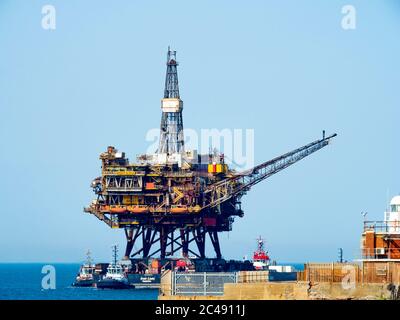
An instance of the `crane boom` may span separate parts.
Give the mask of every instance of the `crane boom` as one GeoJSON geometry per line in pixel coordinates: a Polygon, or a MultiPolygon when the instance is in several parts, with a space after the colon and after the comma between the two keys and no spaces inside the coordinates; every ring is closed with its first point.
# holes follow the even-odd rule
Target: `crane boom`
{"type": "Polygon", "coordinates": [[[248,170],[239,173],[229,178],[220,181],[209,186],[204,192],[204,198],[205,202],[203,208],[210,207],[215,207],[233,197],[242,195],[254,185],[295,163],[328,145],[331,139],[337,136],[337,134],[333,134],[333,135],[320,139],[268,161],[258,165],[248,170]]]}

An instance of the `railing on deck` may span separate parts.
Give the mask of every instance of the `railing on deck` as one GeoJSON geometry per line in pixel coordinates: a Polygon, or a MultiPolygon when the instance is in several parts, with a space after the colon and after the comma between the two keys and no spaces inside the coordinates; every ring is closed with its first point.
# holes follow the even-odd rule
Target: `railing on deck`
{"type": "Polygon", "coordinates": [[[223,295],[224,291],[224,285],[228,283],[257,283],[270,281],[268,279],[269,271],[250,271],[228,272],[196,272],[192,273],[182,272],[174,272],[168,271],[162,278],[162,291],[167,295],[201,296],[210,296],[223,295]]]}
{"type": "Polygon", "coordinates": [[[360,251],[355,254],[356,260],[389,260],[393,259],[397,260],[398,258],[400,261],[400,248],[395,247],[393,248],[387,248],[383,247],[385,248],[364,248],[360,251]]]}
{"type": "Polygon", "coordinates": [[[400,221],[364,221],[364,232],[367,231],[373,231],[377,233],[399,233],[400,236],[400,221]]]}
{"type": "Polygon", "coordinates": [[[173,284],[172,295],[187,295],[204,296],[223,295],[224,291],[224,283],[237,283],[237,272],[226,272],[210,273],[206,272],[190,273],[184,273],[174,272],[172,276],[173,278],[173,284]]]}

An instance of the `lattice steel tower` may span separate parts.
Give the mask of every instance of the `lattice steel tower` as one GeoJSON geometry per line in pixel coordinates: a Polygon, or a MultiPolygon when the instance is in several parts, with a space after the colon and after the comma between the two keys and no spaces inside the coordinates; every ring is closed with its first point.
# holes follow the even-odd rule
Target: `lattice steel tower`
{"type": "Polygon", "coordinates": [[[169,154],[178,153],[182,153],[184,149],[183,119],[182,118],[183,102],[180,98],[179,94],[179,90],[177,68],[178,64],[176,60],[176,51],[172,51],[168,47],[167,62],[167,66],[165,84],[164,97],[161,101],[162,116],[160,130],[160,141],[158,151],[158,153],[165,153],[169,154]]]}

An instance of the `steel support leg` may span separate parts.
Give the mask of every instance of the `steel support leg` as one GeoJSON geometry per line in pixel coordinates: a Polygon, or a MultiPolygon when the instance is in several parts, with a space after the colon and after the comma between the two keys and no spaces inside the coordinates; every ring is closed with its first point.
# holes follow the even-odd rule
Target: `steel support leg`
{"type": "Polygon", "coordinates": [[[160,257],[161,259],[165,259],[166,255],[166,251],[167,241],[168,233],[165,229],[165,227],[161,227],[160,230],[160,257]]]}
{"type": "Polygon", "coordinates": [[[129,257],[130,255],[136,240],[140,234],[140,228],[129,226],[131,227],[127,227],[124,229],[127,242],[126,247],[124,259],[129,259],[129,257]]]}
{"type": "Polygon", "coordinates": [[[151,229],[147,229],[142,232],[143,249],[143,258],[147,258],[152,245],[152,237],[154,238],[155,233],[156,231],[153,232],[151,229]]]}
{"type": "Polygon", "coordinates": [[[204,259],[205,257],[205,233],[202,229],[198,228],[193,231],[193,235],[195,239],[198,249],[200,257],[200,258],[204,259]]]}
{"type": "Polygon", "coordinates": [[[186,230],[182,229],[181,228],[180,233],[182,249],[182,256],[186,258],[188,257],[189,247],[189,241],[188,243],[189,234],[186,230]]]}
{"type": "Polygon", "coordinates": [[[216,254],[216,258],[221,259],[222,255],[221,256],[221,251],[219,242],[218,233],[217,231],[210,231],[209,234],[210,238],[214,248],[216,254]]]}
{"type": "Polygon", "coordinates": [[[126,247],[124,258],[125,260],[129,259],[130,254],[133,248],[133,237],[134,229],[131,227],[127,227],[124,229],[127,242],[126,247]]]}

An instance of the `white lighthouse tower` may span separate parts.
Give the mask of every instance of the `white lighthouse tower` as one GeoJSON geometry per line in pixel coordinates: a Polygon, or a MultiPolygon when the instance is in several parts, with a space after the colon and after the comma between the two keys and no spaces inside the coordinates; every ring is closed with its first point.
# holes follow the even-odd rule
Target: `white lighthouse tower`
{"type": "Polygon", "coordinates": [[[400,235],[400,195],[396,195],[398,196],[393,197],[390,203],[389,210],[390,211],[385,212],[385,223],[388,227],[388,232],[391,233],[399,233],[400,235]]]}

